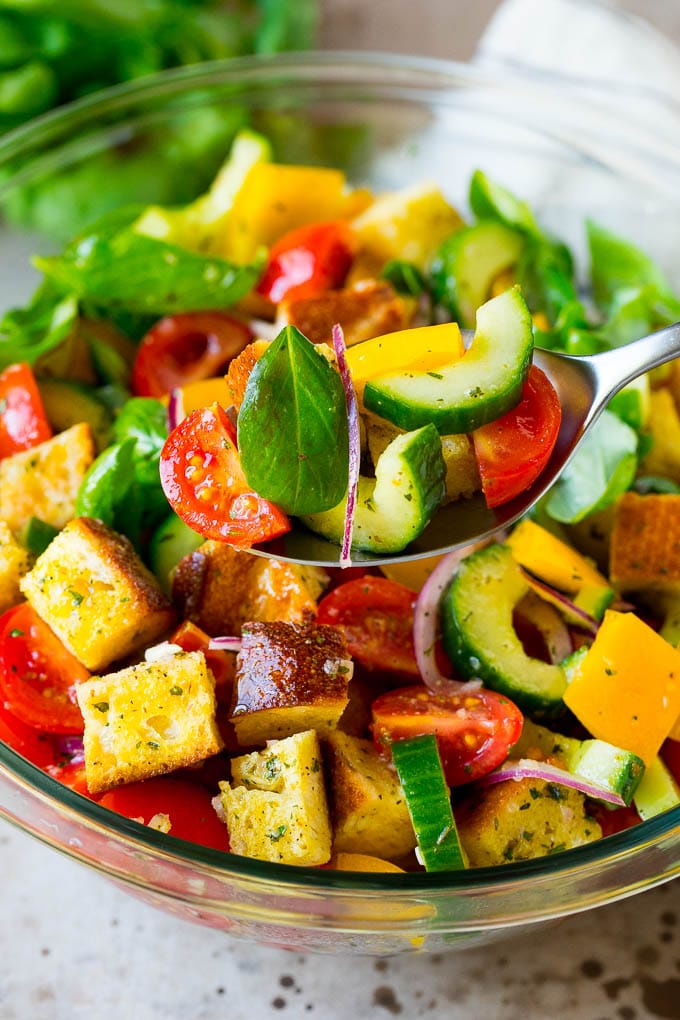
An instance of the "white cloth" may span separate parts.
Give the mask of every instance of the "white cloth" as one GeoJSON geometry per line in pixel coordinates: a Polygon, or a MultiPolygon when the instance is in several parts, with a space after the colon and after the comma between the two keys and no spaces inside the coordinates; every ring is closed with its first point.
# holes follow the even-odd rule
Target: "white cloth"
{"type": "Polygon", "coordinates": [[[521,73],[534,72],[543,78],[580,91],[590,92],[601,102],[610,101],[620,114],[634,118],[636,129],[651,130],[657,138],[661,132],[676,146],[680,146],[680,49],[642,18],[625,12],[615,4],[596,0],[506,0],[492,19],[479,45],[476,60],[479,64],[496,65],[521,73]]]}

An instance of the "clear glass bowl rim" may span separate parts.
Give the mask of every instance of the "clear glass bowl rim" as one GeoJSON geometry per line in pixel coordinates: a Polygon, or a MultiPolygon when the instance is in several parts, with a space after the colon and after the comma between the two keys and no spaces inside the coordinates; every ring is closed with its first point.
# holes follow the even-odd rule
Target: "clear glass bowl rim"
{"type": "MultiPolygon", "coordinates": [[[[532,99],[536,85],[533,76],[500,72],[450,61],[377,52],[326,51],[237,58],[162,72],[90,96],[46,114],[0,138],[0,195],[12,185],[12,177],[3,177],[3,171],[80,128],[97,125],[98,117],[136,108],[136,104],[154,99],[169,100],[190,90],[233,85],[236,93],[248,85],[260,87],[346,85],[374,96],[446,103],[446,92],[462,87],[532,99]]],[[[621,833],[554,856],[459,872],[398,874],[347,872],[279,865],[214,850],[173,837],[114,813],[81,796],[0,743],[0,769],[19,789],[54,803],[90,826],[170,860],[205,869],[213,874],[280,884],[290,893],[301,890],[405,894],[430,891],[468,892],[510,889],[550,873],[555,880],[618,861],[680,835],[680,806],[621,833]]],[[[640,158],[645,165],[658,161],[680,184],[680,150],[659,139],[655,149],[646,137],[639,153],[631,143],[630,121],[619,131],[608,99],[589,99],[587,106],[567,86],[541,80],[542,93],[554,114],[552,135],[568,145],[584,115],[594,136],[618,147],[621,157],[618,167],[634,174],[640,158]]],[[[4,817],[21,827],[21,819],[4,812],[4,817]]],[[[642,885],[654,885],[652,877],[642,885]]]]}

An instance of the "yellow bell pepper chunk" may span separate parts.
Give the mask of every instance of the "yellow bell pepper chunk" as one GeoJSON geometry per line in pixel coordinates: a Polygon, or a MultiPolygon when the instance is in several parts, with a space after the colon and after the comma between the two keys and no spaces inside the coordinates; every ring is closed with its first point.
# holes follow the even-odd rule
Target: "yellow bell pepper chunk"
{"type": "Polygon", "coordinates": [[[637,754],[646,764],[650,764],[680,715],[680,652],[634,614],[608,611],[592,645],[578,667],[564,695],[565,704],[593,736],[637,754]]]}
{"type": "Polygon", "coordinates": [[[608,581],[587,559],[567,544],[531,520],[524,520],[515,529],[507,540],[507,545],[511,548],[514,559],[522,566],[536,575],[550,585],[568,594],[574,594],[586,586],[609,588],[608,581]]]}
{"type": "Polygon", "coordinates": [[[367,873],[404,873],[404,869],[386,860],[368,854],[347,852],[337,852],[329,862],[329,866],[336,870],[357,871],[367,873]]]}
{"type": "Polygon", "coordinates": [[[654,442],[642,462],[643,473],[662,475],[680,483],[680,418],[671,393],[668,389],[660,389],[650,393],[650,403],[648,429],[654,442]]]}
{"type": "Polygon", "coordinates": [[[381,567],[381,571],[387,578],[403,585],[413,591],[419,592],[422,588],[431,574],[444,557],[442,556],[431,556],[408,561],[388,563],[381,567]]]}
{"type": "Polygon", "coordinates": [[[259,163],[252,166],[234,200],[225,228],[222,244],[224,255],[238,263],[245,263],[251,260],[262,246],[269,246],[280,237],[293,229],[311,223],[351,218],[373,200],[371,194],[364,189],[348,190],[344,173],[336,169],[268,163],[259,163]]]}
{"type": "Polygon", "coordinates": [[[465,351],[459,327],[454,322],[437,325],[413,328],[379,336],[353,346],[347,350],[347,360],[358,401],[362,403],[364,387],[369,379],[399,371],[404,373],[434,371],[461,358],[465,351]]]}
{"type": "Polygon", "coordinates": [[[424,270],[444,240],[463,226],[463,221],[456,209],[450,205],[436,185],[427,182],[400,191],[380,196],[351,223],[361,247],[377,261],[384,263],[396,257],[411,262],[424,270]]]}

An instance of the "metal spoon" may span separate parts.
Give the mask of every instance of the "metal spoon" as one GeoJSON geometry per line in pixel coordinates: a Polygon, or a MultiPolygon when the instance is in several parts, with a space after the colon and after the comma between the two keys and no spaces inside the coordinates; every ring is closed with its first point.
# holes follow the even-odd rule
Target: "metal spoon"
{"type": "MultiPolygon", "coordinates": [[[[610,399],[627,384],[645,372],[680,356],[680,323],[676,323],[630,344],[594,355],[575,357],[538,348],[534,349],[534,361],[550,378],[558,393],[562,409],[562,419],[558,438],[549,463],[533,485],[512,501],[494,510],[488,508],[481,493],[470,499],[461,499],[442,507],[422,534],[401,553],[384,556],[358,550],[352,550],[352,562],[364,567],[420,558],[444,553],[486,537],[512,524],[527,512],[554,483],[610,399]]],[[[340,547],[314,534],[295,521],[293,530],[281,540],[252,549],[254,553],[295,562],[325,566],[338,566],[340,557],[340,547]]]]}

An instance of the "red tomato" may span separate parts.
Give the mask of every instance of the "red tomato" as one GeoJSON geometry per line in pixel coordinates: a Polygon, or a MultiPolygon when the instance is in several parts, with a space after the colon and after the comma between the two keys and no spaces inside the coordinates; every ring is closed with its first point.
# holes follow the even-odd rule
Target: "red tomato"
{"type": "Polygon", "coordinates": [[[252,332],[247,325],[218,311],[207,311],[180,314],[163,318],[145,335],[138,349],[132,372],[132,391],[139,396],[161,397],[176,387],[199,380],[222,374],[232,359],[242,351],[253,338],[252,332]]]}
{"type": "Polygon", "coordinates": [[[474,431],[472,437],[487,505],[492,508],[506,503],[527,489],[537,478],[548,462],[557,438],[561,421],[561,408],[557,394],[547,377],[539,368],[531,365],[519,404],[497,420],[474,431]]]}
{"type": "Polygon", "coordinates": [[[643,821],[633,805],[609,809],[605,804],[594,801],[588,801],[588,811],[601,826],[603,837],[609,836],[625,830],[643,821]]]}
{"type": "Polygon", "coordinates": [[[413,612],[417,594],[404,586],[383,577],[366,575],[340,585],[324,597],[319,604],[317,622],[337,626],[344,633],[351,656],[368,668],[386,670],[419,677],[413,643],[413,612]]]}
{"type": "Polygon", "coordinates": [[[49,737],[32,727],[28,726],[10,712],[5,704],[0,700],[0,740],[34,764],[41,768],[46,768],[54,764],[56,757],[54,749],[49,737]]]}
{"type": "Polygon", "coordinates": [[[519,738],[523,723],[523,716],[519,709],[505,697],[493,691],[482,689],[465,694],[436,695],[422,685],[391,690],[375,700],[372,705],[374,742],[383,753],[392,741],[430,733],[435,734],[447,782],[451,786],[460,785],[477,779],[491,771],[506,759],[509,749],[519,738]]]}
{"type": "Polygon", "coordinates": [[[159,777],[121,786],[107,792],[97,799],[100,804],[119,814],[146,824],[157,814],[169,815],[171,825],[170,835],[219,850],[229,851],[229,840],[226,826],[218,817],[212,805],[212,794],[200,786],[183,780],[167,777],[159,777]]]}
{"type": "Polygon", "coordinates": [[[340,287],[344,281],[351,264],[354,248],[351,228],[344,220],[302,226],[284,235],[270,249],[268,264],[257,287],[257,292],[275,304],[279,303],[284,297],[297,300],[312,297],[324,291],[340,287]]]}
{"type": "Polygon", "coordinates": [[[171,636],[169,641],[180,646],[185,652],[200,651],[204,653],[207,665],[215,678],[216,694],[219,702],[224,703],[230,699],[233,683],[235,668],[235,653],[209,648],[210,636],[189,620],[183,622],[171,636]]]}
{"type": "Polygon", "coordinates": [[[51,765],[46,768],[47,773],[76,792],[90,799],[97,799],[90,794],[87,786],[85,768],[83,764],[62,763],[51,765]]]}
{"type": "Polygon", "coordinates": [[[76,701],[75,690],[76,684],[89,678],[89,672],[64,646],[47,625],[26,602],[11,609],[0,617],[0,694],[7,708],[25,724],[50,733],[82,733],[84,728],[82,717],[76,701]]]}
{"type": "Polygon", "coordinates": [[[27,363],[19,363],[6,368],[0,375],[0,459],[23,450],[29,449],[51,438],[52,432],[45,413],[39,391],[32,370],[27,363]]]}
{"type": "Polygon", "coordinates": [[[676,780],[680,785],[680,741],[667,739],[662,746],[660,754],[664,762],[676,780]]]}
{"type": "Polygon", "coordinates": [[[160,472],[162,487],[169,502],[175,511],[193,530],[207,538],[227,543],[238,548],[248,548],[255,544],[275,538],[290,530],[290,519],[275,505],[258,495],[249,487],[242,469],[236,443],[235,430],[223,408],[214,405],[191,412],[170,434],[161,453],[160,472]]]}

